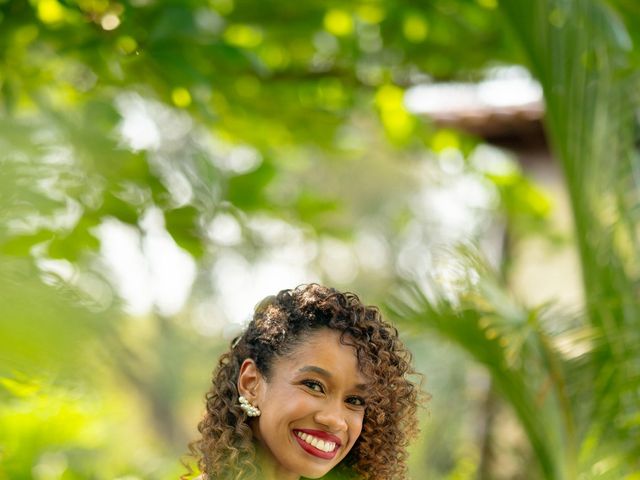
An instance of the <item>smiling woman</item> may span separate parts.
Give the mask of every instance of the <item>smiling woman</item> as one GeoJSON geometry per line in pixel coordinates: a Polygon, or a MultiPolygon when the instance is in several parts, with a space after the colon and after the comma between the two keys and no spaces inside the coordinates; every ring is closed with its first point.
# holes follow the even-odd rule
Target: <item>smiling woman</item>
{"type": "Polygon", "coordinates": [[[206,394],[206,412],[198,427],[202,437],[190,445],[191,453],[197,457],[203,480],[297,480],[301,478],[348,478],[372,480],[402,479],[406,476],[406,445],[417,430],[416,413],[418,388],[406,377],[414,372],[410,364],[411,355],[398,338],[397,330],[383,320],[377,308],[363,305],[356,295],[313,284],[283,291],[260,302],[245,332],[233,341],[229,351],[222,356],[214,373],[211,390],[206,394]]]}

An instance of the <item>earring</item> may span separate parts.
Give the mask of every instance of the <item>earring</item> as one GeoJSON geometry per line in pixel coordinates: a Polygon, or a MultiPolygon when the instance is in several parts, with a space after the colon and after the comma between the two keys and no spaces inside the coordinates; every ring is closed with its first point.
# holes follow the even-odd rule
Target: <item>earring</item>
{"type": "Polygon", "coordinates": [[[245,411],[248,417],[255,417],[260,416],[261,412],[258,407],[253,405],[243,396],[239,396],[240,408],[245,411]]]}

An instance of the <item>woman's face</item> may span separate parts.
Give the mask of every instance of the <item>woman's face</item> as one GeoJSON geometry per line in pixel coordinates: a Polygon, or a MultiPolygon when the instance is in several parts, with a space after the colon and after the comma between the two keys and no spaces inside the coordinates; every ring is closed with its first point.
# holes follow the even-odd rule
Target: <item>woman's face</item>
{"type": "Polygon", "coordinates": [[[309,335],[307,339],[289,355],[275,360],[271,370],[269,381],[259,380],[255,402],[263,412],[253,423],[254,434],[259,443],[259,450],[275,467],[275,476],[280,479],[304,477],[311,478],[321,477],[343,460],[361,433],[364,416],[366,396],[366,380],[359,371],[355,348],[339,343],[339,333],[328,329],[321,329],[309,335]]]}

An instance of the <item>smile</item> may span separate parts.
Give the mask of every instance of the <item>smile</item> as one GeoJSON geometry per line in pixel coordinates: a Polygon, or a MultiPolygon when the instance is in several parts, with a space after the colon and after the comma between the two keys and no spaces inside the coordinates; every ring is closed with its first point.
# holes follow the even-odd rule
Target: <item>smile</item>
{"type": "Polygon", "coordinates": [[[318,431],[315,435],[308,431],[294,430],[294,436],[302,448],[308,453],[317,457],[325,459],[331,459],[336,455],[340,442],[338,438],[333,435],[318,431]],[[320,438],[321,436],[326,438],[320,438]]]}

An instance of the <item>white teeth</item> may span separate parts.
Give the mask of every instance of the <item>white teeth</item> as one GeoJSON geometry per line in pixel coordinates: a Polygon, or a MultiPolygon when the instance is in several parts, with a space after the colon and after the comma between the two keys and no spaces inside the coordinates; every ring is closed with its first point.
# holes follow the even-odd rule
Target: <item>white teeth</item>
{"type": "Polygon", "coordinates": [[[336,443],[322,440],[315,437],[306,433],[300,432],[296,432],[297,436],[307,443],[322,451],[327,452],[331,452],[336,448],[336,443]]]}

